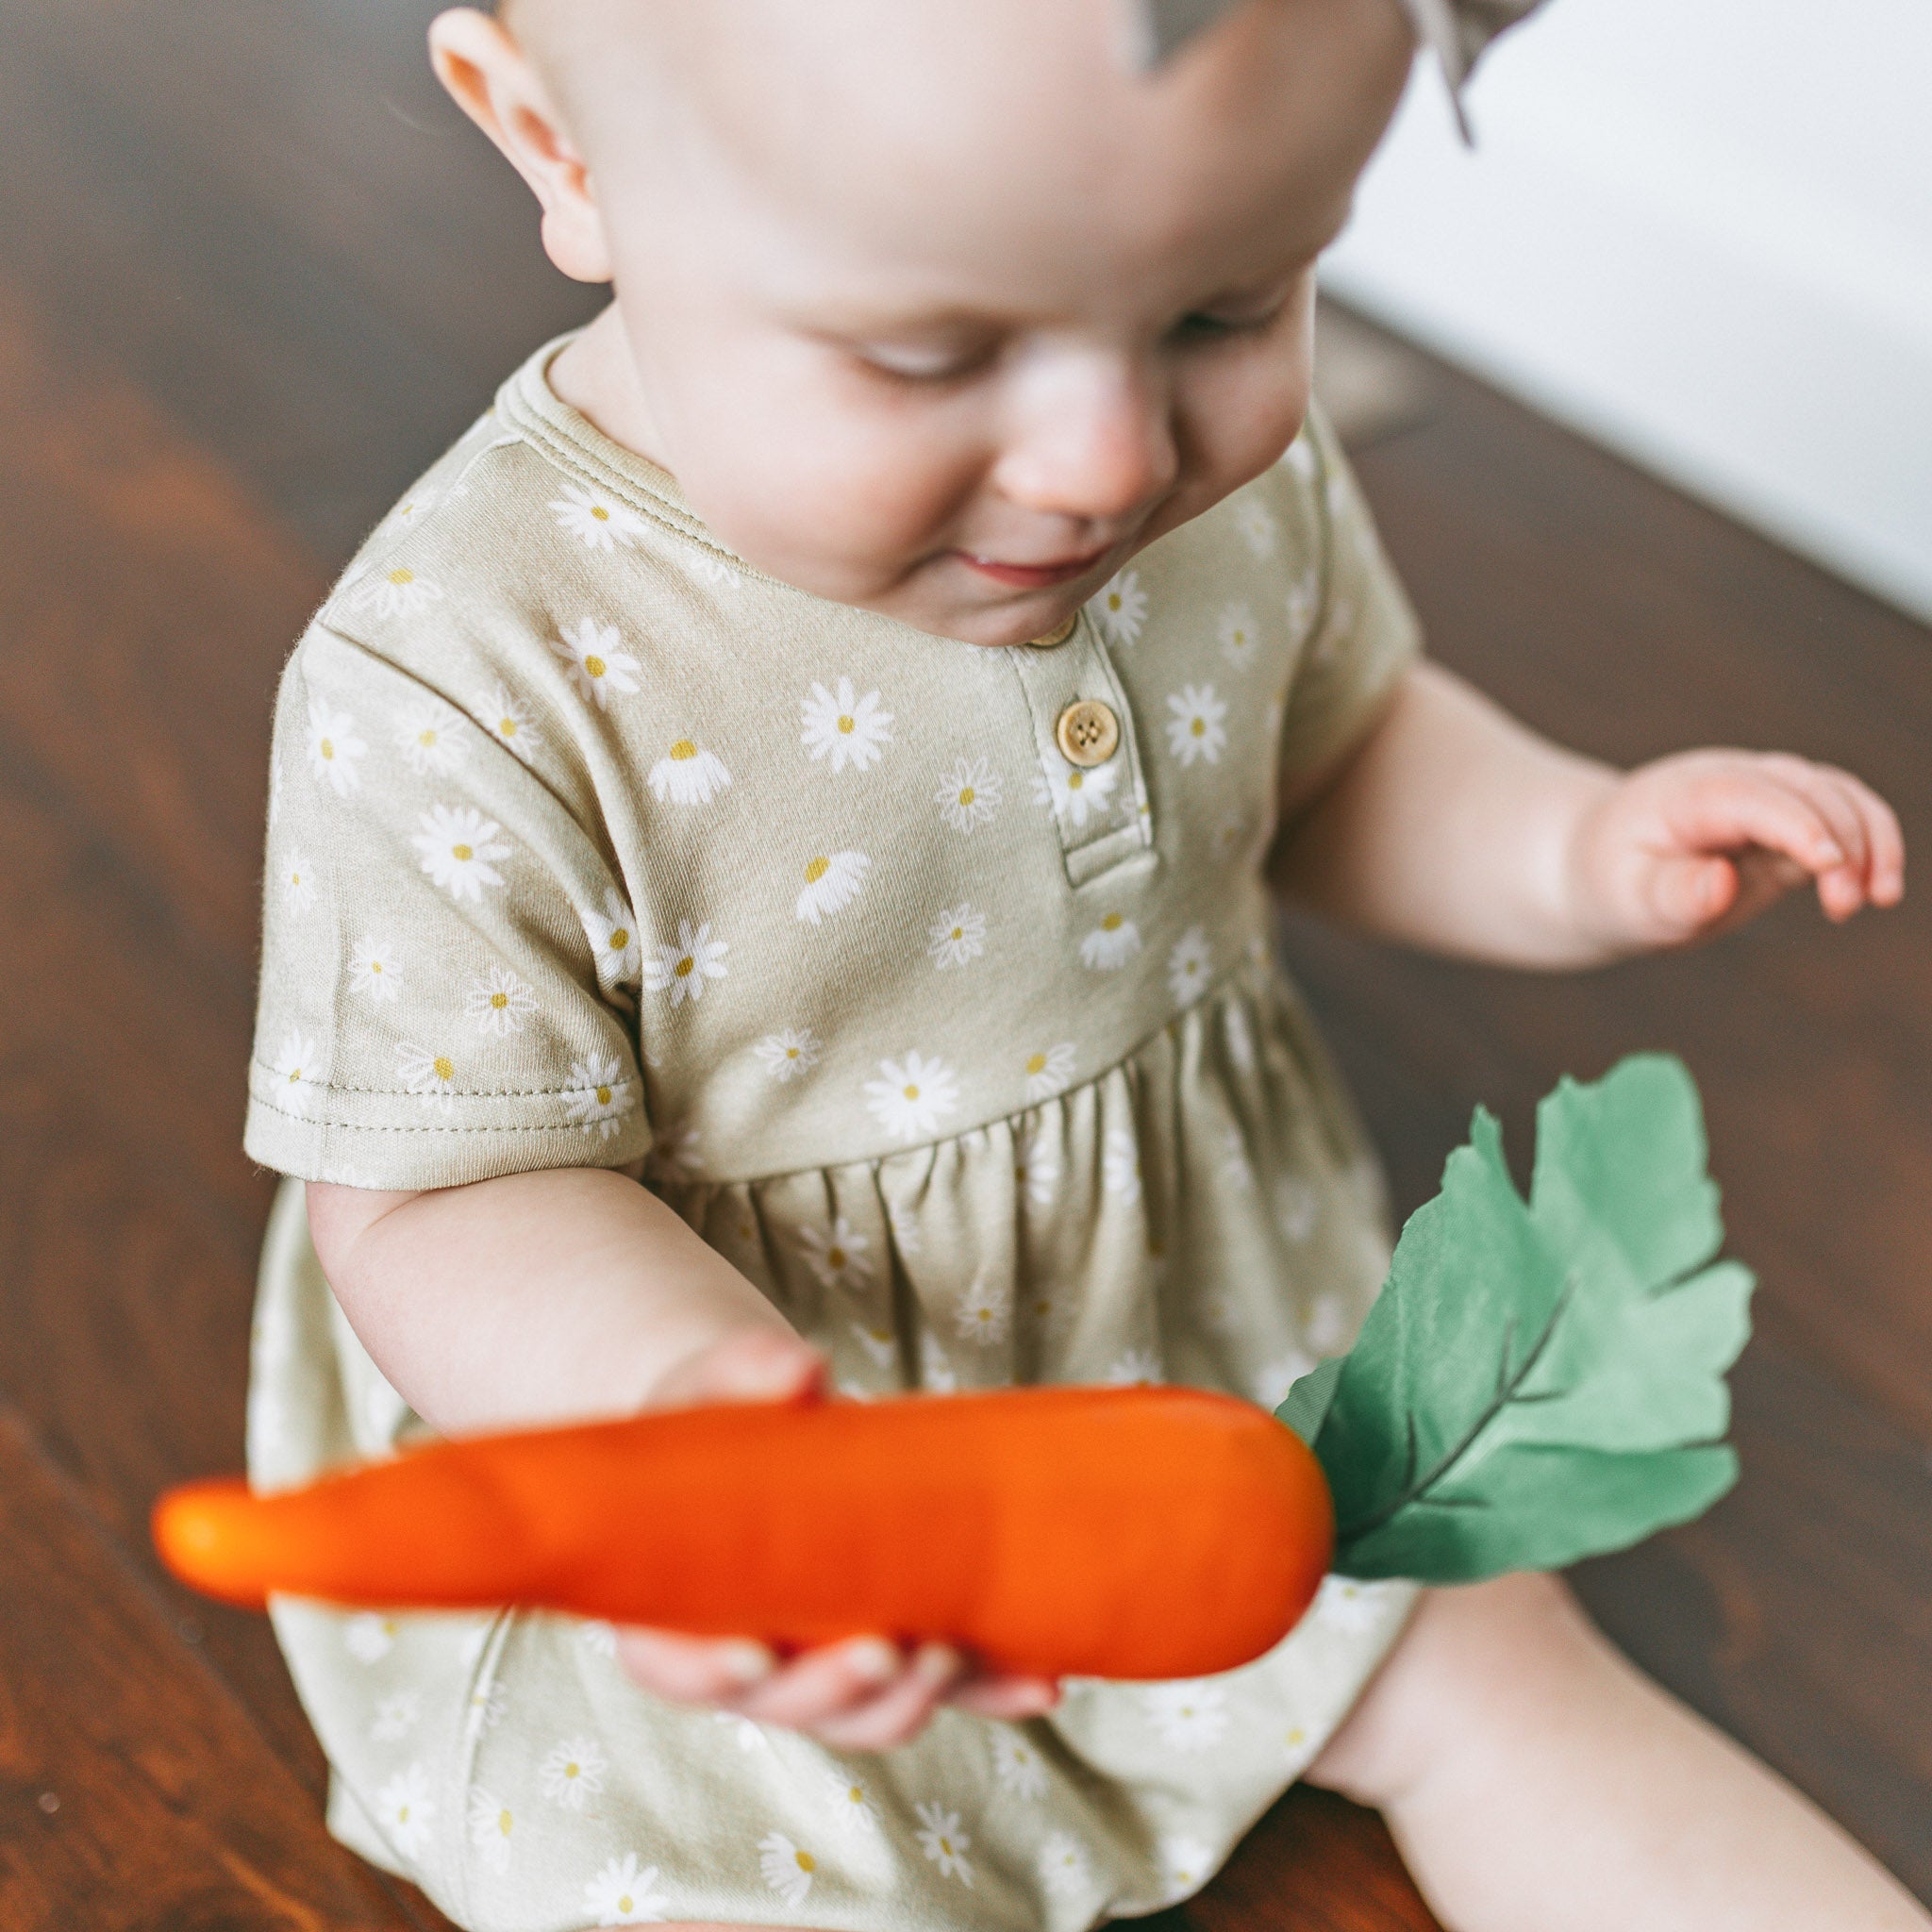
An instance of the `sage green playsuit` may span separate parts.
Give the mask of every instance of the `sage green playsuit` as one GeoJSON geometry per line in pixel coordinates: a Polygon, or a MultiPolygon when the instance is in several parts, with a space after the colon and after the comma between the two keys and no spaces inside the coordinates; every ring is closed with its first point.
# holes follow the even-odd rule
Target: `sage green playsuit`
{"type": "MultiPolygon", "coordinates": [[[[1283,779],[1328,763],[1360,737],[1416,653],[1416,632],[1332,438],[1317,422],[1266,475],[1136,557],[1058,640],[996,650],[939,638],[772,581],[714,540],[664,473],[604,437],[549,389],[550,343],[372,537],[304,636],[283,677],[275,736],[264,958],[246,1147],[284,1175],[258,1305],[248,1455],[258,1483],[281,1486],[423,1430],[339,1315],[310,1248],[299,1180],[404,1190],[648,1157],[648,1183],[828,1355],[844,1397],[1042,1382],[1198,1383],[1274,1405],[1315,1358],[1348,1346],[1389,1254],[1379,1175],[1297,998],[1274,963],[1263,869],[1283,779]]],[[[1152,1686],[1074,1681],[1050,1717],[1016,1725],[944,1712],[914,1744],[878,1756],[838,1755],[796,1734],[656,1702],[620,1674],[608,1627],[540,1615],[375,1615],[281,1602],[276,1631],[333,1768],[331,1827],[366,1857],[416,1881],[463,1926],[528,1932],[675,1919],[857,1928],[977,1927],[1074,1932],[1194,1891],[1333,1731],[1402,1624],[1409,1591],[1331,1581],[1304,1624],[1271,1655],[1224,1677],[1152,1686]]]]}

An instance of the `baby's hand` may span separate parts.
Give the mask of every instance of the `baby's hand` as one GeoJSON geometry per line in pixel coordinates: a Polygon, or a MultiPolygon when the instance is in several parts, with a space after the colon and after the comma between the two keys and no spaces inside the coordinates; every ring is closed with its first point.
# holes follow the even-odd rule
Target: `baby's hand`
{"type": "MultiPolygon", "coordinates": [[[[1015,1719],[1038,1716],[1058,1702],[1058,1687],[1043,1679],[981,1674],[949,1645],[925,1642],[910,1653],[882,1637],[860,1637],[781,1660],[758,1641],[694,1638],[633,1626],[619,1633],[619,1659],[629,1675],[644,1689],[671,1702],[712,1706],[757,1722],[798,1728],[838,1751],[877,1751],[910,1740],[944,1702],[984,1716],[1015,1719]]],[[[798,1338],[762,1329],[732,1334],[673,1372],[658,1393],[665,1407],[708,1401],[812,1401],[823,1395],[824,1360],[798,1338]]]]}
{"type": "Polygon", "coordinates": [[[1903,897],[1904,846],[1898,821],[1889,806],[1854,775],[1790,755],[1705,749],[1667,758],[1633,771],[1605,791],[1578,821],[1570,851],[1572,897],[1580,925],[1610,953],[1685,944],[1743,924],[1807,877],[1815,879],[1822,908],[1833,922],[1843,922],[1866,905],[1891,907],[1903,897]]]}

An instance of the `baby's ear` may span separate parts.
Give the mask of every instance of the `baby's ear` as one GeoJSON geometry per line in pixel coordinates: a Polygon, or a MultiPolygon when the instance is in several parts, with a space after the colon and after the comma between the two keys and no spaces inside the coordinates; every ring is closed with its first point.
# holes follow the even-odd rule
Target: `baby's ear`
{"type": "Polygon", "coordinates": [[[573,279],[598,284],[611,280],[609,251],[587,168],[530,56],[503,21],[466,6],[439,14],[428,31],[432,68],[450,95],[514,166],[541,203],[543,247],[556,267],[573,279]]]}

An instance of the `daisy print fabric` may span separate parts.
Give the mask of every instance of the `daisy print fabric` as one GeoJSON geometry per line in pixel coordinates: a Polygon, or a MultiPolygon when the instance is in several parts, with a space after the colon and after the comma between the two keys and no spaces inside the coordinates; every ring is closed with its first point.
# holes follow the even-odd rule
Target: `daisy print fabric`
{"type": "MultiPolygon", "coordinates": [[[[1352,1111],[1273,957],[1262,866],[1282,779],[1327,762],[1370,726],[1417,646],[1334,441],[1317,425],[1253,485],[1131,558],[1060,636],[989,651],[808,597],[728,555],[660,472],[609,444],[549,391],[539,357],[375,536],[297,647],[278,696],[248,1151],[288,1176],[379,1189],[438,1188],[567,1165],[630,1169],[826,1355],[841,1399],[1051,1383],[1202,1385],[1275,1400],[1300,1366],[1347,1346],[1387,1262],[1378,1185],[1352,1111]],[[1060,721],[1099,703],[1120,728],[1098,765],[1060,721]]],[[[1074,1684],[1049,1718],[1008,1726],[948,1710],[912,1745],[880,1758],[832,1753],[789,1731],[662,1706],[631,1690],[595,1626],[518,1613],[491,1621],[278,1610],[277,1630],[342,1790],[335,1827],[371,1857],[417,1880],[460,1926],[712,1923],[1075,1932],[1186,1896],[1323,1744],[1402,1624],[1406,1597],[1336,1587],[1280,1651],[1229,1676],[1174,1685],[1074,1684]]],[[[264,1264],[250,1457],[276,1482],[399,1445],[418,1424],[331,1313],[296,1191],[283,1198],[264,1264]]]]}

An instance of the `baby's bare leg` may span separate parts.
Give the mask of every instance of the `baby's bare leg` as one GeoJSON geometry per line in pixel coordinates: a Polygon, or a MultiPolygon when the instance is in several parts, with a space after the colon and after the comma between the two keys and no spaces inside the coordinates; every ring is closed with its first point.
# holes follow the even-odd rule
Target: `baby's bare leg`
{"type": "Polygon", "coordinates": [[[1837,1826],[1757,1761],[1663,1692],[1612,1649],[1553,1578],[1519,1576],[1425,1596],[1408,1631],[1309,1777],[1382,1810],[1420,1888],[1451,1932],[1926,1932],[1932,1919],[1837,1826]]]}

